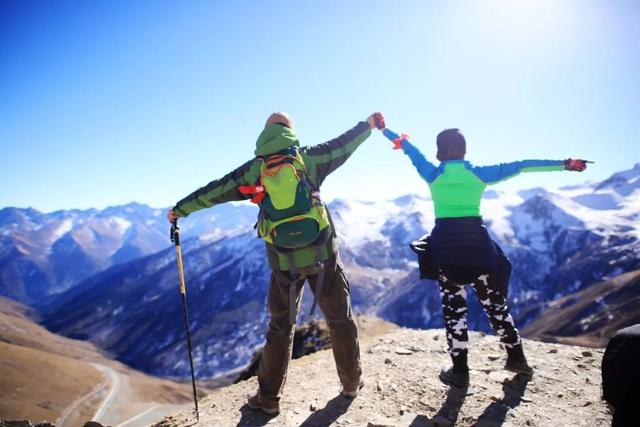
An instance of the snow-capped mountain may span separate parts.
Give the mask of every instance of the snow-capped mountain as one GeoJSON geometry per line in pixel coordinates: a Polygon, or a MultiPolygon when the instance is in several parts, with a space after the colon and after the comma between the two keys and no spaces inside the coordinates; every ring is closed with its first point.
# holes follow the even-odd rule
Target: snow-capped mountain
{"type": "MultiPolygon", "coordinates": [[[[640,164],[631,169],[615,174],[604,182],[552,190],[534,189],[513,193],[491,190],[486,192],[482,207],[482,213],[492,235],[509,256],[513,265],[509,294],[513,314],[520,326],[530,322],[540,310],[533,311],[529,308],[580,290],[595,283],[638,268],[640,261],[640,164]]],[[[378,313],[384,318],[404,325],[418,327],[439,327],[442,323],[436,284],[429,281],[419,281],[415,273],[404,279],[401,284],[383,293],[377,307],[378,313]],[[407,311],[408,306],[416,308],[407,311]]],[[[471,297],[469,322],[473,328],[488,330],[488,324],[475,299],[471,297]]]]}
{"type": "MultiPolygon", "coordinates": [[[[514,193],[489,190],[483,202],[483,214],[492,234],[511,258],[514,268],[509,295],[513,312],[520,327],[533,320],[548,302],[622,273],[640,268],[640,164],[632,169],[616,174],[604,182],[554,190],[535,189],[514,193]]],[[[188,376],[173,250],[169,248],[151,256],[116,266],[87,280],[55,299],[49,307],[45,321],[54,330],[70,336],[90,339],[133,366],[159,375],[188,376]]],[[[391,201],[369,202],[337,200],[329,205],[341,243],[341,255],[352,287],[354,308],[406,326],[425,328],[442,326],[440,302],[436,283],[418,280],[416,259],[407,244],[432,228],[434,221],[431,201],[428,197],[409,195],[391,201]]],[[[183,244],[194,343],[199,376],[208,377],[248,364],[254,348],[262,344],[267,316],[265,303],[269,274],[261,242],[252,231],[220,239],[219,232],[216,238],[186,239],[183,244]]],[[[232,215],[224,216],[225,227],[249,230],[256,208],[239,204],[232,215]]],[[[486,321],[475,298],[470,298],[469,324],[475,329],[488,329],[486,321]]],[[[185,227],[196,221],[195,216],[182,221],[185,227]]]]}
{"type": "MultiPolygon", "coordinates": [[[[0,295],[25,303],[37,305],[47,296],[65,291],[81,281],[112,266],[154,253],[169,246],[168,225],[165,216],[166,209],[155,209],[135,203],[113,207],[102,210],[65,210],[46,214],[33,209],[7,208],[0,210],[0,295]]],[[[256,210],[243,205],[229,204],[195,214],[183,225],[185,238],[198,235],[211,240],[233,234],[253,223],[256,210]]]]}

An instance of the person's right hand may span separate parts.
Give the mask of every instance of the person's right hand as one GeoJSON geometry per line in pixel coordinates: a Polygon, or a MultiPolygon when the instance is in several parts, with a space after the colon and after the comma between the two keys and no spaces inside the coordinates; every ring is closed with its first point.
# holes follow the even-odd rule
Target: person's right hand
{"type": "Polygon", "coordinates": [[[369,125],[371,129],[376,128],[380,130],[384,129],[385,127],[385,122],[383,114],[379,112],[376,112],[367,118],[367,122],[369,125]]]}
{"type": "Polygon", "coordinates": [[[167,213],[167,218],[171,224],[175,223],[179,217],[173,210],[174,209],[170,209],[167,213]]]}
{"type": "Polygon", "coordinates": [[[581,159],[573,159],[569,158],[564,161],[564,164],[565,170],[581,172],[585,170],[587,166],[588,161],[581,159]]]}

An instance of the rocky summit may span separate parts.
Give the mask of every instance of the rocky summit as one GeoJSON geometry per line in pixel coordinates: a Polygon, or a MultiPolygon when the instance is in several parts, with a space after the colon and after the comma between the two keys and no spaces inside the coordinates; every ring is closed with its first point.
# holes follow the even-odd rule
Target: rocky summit
{"type": "MultiPolygon", "coordinates": [[[[587,426],[601,426],[610,424],[610,415],[606,405],[601,399],[600,365],[603,351],[578,347],[524,340],[525,351],[536,372],[530,378],[503,370],[505,354],[497,338],[479,333],[470,333],[470,364],[471,386],[466,390],[447,387],[438,380],[439,369],[449,363],[444,332],[439,330],[398,329],[364,341],[361,348],[365,386],[353,401],[340,396],[340,387],[330,351],[322,351],[292,362],[279,413],[275,418],[246,407],[246,397],[257,390],[256,378],[216,390],[199,402],[200,426],[365,426],[370,427],[403,426],[587,426]]],[[[164,418],[156,427],[172,427],[193,425],[196,419],[190,410],[164,418]]]]}

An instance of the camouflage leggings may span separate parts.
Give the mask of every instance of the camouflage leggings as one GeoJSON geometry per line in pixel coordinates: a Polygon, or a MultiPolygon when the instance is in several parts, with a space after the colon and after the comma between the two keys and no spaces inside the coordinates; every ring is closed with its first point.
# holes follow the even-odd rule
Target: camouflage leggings
{"type": "MultiPolygon", "coordinates": [[[[448,344],[450,354],[455,357],[466,353],[468,340],[467,325],[467,293],[464,286],[449,281],[444,275],[440,275],[439,284],[448,344]]],[[[490,288],[488,284],[489,275],[480,275],[472,285],[489,319],[490,324],[494,332],[499,336],[502,343],[508,348],[520,344],[520,337],[508,308],[505,298],[502,293],[490,288]]]]}

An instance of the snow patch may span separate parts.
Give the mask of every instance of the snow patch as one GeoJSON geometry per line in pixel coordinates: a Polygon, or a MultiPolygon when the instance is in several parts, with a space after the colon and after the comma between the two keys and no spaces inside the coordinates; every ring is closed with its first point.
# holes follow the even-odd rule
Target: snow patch
{"type": "Polygon", "coordinates": [[[110,223],[111,222],[113,227],[122,235],[132,226],[131,222],[121,217],[114,217],[110,219],[110,223]]]}
{"type": "Polygon", "coordinates": [[[56,241],[67,233],[73,229],[73,223],[71,219],[64,219],[52,233],[51,236],[51,242],[55,242],[56,241]]]}

